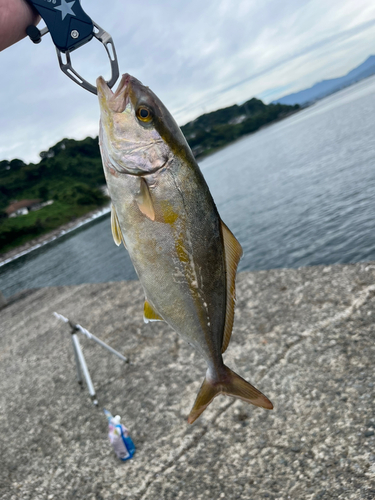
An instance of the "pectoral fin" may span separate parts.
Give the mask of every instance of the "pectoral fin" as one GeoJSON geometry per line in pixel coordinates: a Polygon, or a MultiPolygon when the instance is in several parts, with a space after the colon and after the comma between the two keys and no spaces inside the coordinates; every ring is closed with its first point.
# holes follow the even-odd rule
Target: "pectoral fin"
{"type": "Polygon", "coordinates": [[[225,224],[221,221],[222,232],[224,243],[224,245],[227,278],[227,294],[226,315],[222,348],[222,354],[227,348],[231,337],[234,319],[235,297],[235,282],[237,267],[243,252],[240,244],[232,233],[225,224]]]}
{"type": "Polygon", "coordinates": [[[154,321],[164,321],[154,310],[152,306],[148,303],[150,302],[145,301],[144,306],[144,322],[147,323],[154,321]]]}
{"type": "Polygon", "coordinates": [[[136,199],[137,204],[139,208],[139,210],[151,220],[154,221],[155,219],[155,212],[152,200],[148,186],[146,181],[142,177],[140,180],[140,193],[136,199]]]}
{"type": "Polygon", "coordinates": [[[124,244],[125,248],[126,248],[125,242],[124,242],[122,234],[117,215],[115,209],[113,205],[111,205],[111,228],[114,241],[117,246],[119,246],[123,240],[124,244]]]}

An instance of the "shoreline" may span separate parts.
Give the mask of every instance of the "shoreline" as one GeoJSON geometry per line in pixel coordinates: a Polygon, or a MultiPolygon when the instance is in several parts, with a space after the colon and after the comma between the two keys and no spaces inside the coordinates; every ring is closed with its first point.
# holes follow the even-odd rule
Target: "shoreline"
{"type": "Polygon", "coordinates": [[[75,230],[83,225],[109,213],[110,211],[110,204],[108,205],[87,213],[86,214],[60,226],[53,230],[29,241],[3,254],[0,254],[0,267],[9,263],[10,262],[47,244],[62,236],[75,230]]]}
{"type": "Polygon", "coordinates": [[[272,121],[261,126],[257,129],[252,132],[249,132],[245,134],[240,136],[233,140],[223,145],[207,150],[196,156],[194,155],[196,161],[199,165],[199,162],[220,151],[245,138],[255,134],[258,132],[294,115],[295,114],[306,109],[313,104],[309,105],[301,106],[299,109],[291,111],[285,115],[281,117],[279,117],[272,121]]]}

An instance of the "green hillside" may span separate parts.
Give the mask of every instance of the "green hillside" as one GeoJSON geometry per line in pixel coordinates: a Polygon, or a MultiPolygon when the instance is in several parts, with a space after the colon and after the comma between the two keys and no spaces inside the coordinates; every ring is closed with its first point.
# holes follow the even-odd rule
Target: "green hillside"
{"type": "Polygon", "coordinates": [[[0,252],[4,252],[33,238],[50,231],[61,225],[97,208],[109,202],[98,188],[105,183],[97,139],[87,138],[81,141],[69,139],[64,139],[48,150],[40,154],[41,162],[26,164],[22,160],[0,161],[0,252]],[[44,201],[53,199],[54,203],[39,210],[28,214],[13,218],[7,218],[5,210],[13,201],[25,199],[40,199],[44,201]]]}
{"type": "Polygon", "coordinates": [[[247,134],[254,132],[265,125],[285,117],[298,110],[299,106],[290,106],[278,104],[272,104],[266,105],[260,99],[253,98],[241,105],[235,105],[202,115],[193,121],[188,123],[181,128],[194,154],[198,158],[214,151],[247,134]]]}

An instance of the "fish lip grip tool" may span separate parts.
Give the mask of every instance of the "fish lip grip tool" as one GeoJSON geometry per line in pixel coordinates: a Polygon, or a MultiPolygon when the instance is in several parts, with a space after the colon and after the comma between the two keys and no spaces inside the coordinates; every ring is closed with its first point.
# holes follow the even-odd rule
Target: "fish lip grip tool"
{"type": "Polygon", "coordinates": [[[98,39],[104,46],[110,61],[111,71],[111,78],[107,83],[110,88],[114,86],[119,76],[119,69],[117,57],[114,44],[111,36],[93,21],[83,10],[79,0],[27,0],[36,10],[46,23],[46,27],[40,30],[35,26],[29,26],[26,31],[28,35],[34,43],[39,43],[43,35],[50,32],[54,44],[55,44],[60,67],[63,72],[76,83],[90,92],[97,94],[97,88],[86,80],[76,72],[71,63],[70,53],[74,50],[89,42],[93,38],[98,39]]]}

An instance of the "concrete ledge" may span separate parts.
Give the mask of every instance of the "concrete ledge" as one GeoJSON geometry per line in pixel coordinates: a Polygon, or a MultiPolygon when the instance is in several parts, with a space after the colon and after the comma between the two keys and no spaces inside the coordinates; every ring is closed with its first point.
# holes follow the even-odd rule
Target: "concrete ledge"
{"type": "Polygon", "coordinates": [[[367,499],[375,499],[375,342],[375,262],[351,265],[242,273],[238,275],[236,319],[233,336],[225,357],[227,365],[254,384],[274,402],[275,410],[268,412],[226,397],[217,398],[194,425],[189,426],[186,420],[205,372],[204,362],[164,323],[144,325],[142,320],[143,296],[139,282],[112,283],[41,289],[19,297],[0,311],[0,499],[133,499],[137,500],[184,499],[367,499]],[[93,407],[85,387],[81,392],[77,383],[69,329],[52,315],[54,311],[69,317],[130,358],[130,364],[126,364],[81,335],[80,340],[101,406],[121,415],[137,447],[135,458],[125,463],[117,461],[107,440],[107,422],[101,411],[93,407]]]}

